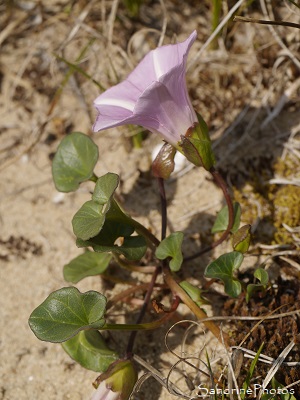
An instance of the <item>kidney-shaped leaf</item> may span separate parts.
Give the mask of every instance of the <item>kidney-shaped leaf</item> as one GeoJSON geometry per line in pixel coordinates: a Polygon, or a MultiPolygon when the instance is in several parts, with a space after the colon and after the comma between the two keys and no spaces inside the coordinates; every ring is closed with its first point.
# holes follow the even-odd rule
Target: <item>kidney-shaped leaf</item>
{"type": "Polygon", "coordinates": [[[76,335],[79,331],[89,329],[100,329],[105,323],[103,316],[105,312],[106,302],[106,297],[95,291],[89,291],[82,294],[76,287],[65,287],[50,294],[44,302],[33,311],[29,319],[29,325],[33,332],[40,340],[52,342],[62,342],[67,340],[76,335]]]}
{"type": "Polygon", "coordinates": [[[87,136],[79,132],[73,132],[62,140],[53,159],[52,170],[53,180],[58,191],[65,192],[75,191],[78,187],[80,183],[89,179],[93,176],[93,171],[98,159],[98,148],[94,142],[87,136]]]}
{"type": "Polygon", "coordinates": [[[182,243],[184,235],[182,232],[174,232],[167,237],[163,240],[161,242],[157,248],[155,254],[157,258],[162,260],[168,257],[172,258],[170,262],[170,269],[175,272],[179,270],[181,266],[183,259],[181,248],[182,243]]]}
{"type": "Polygon", "coordinates": [[[92,197],[92,199],[100,204],[104,204],[110,201],[111,198],[118,186],[119,182],[119,176],[116,174],[112,173],[108,173],[103,176],[99,177],[96,183],[94,191],[92,197]]]}
{"type": "Polygon", "coordinates": [[[246,302],[249,302],[250,298],[257,292],[264,292],[268,284],[269,280],[268,272],[261,268],[257,268],[254,273],[254,277],[258,279],[261,282],[257,284],[248,284],[247,288],[246,297],[246,302]]]}
{"type": "Polygon", "coordinates": [[[265,269],[261,268],[257,268],[254,273],[254,277],[255,277],[259,280],[262,285],[267,285],[269,281],[269,277],[268,273],[265,269]]]}
{"type": "Polygon", "coordinates": [[[92,198],[92,200],[86,202],[77,212],[74,216],[72,222],[74,234],[79,238],[83,240],[87,240],[97,235],[101,230],[105,221],[106,215],[110,209],[112,201],[112,197],[119,183],[119,178],[117,174],[108,173],[101,177],[98,178],[92,198]]]}
{"type": "Polygon", "coordinates": [[[85,278],[85,277],[97,275],[103,273],[107,268],[112,257],[110,254],[104,253],[101,254],[88,251],[75,258],[69,263],[64,266],[63,275],[64,273],[64,279],[68,282],[76,283],[85,278]]]}
{"type": "Polygon", "coordinates": [[[135,236],[123,237],[123,242],[120,246],[113,243],[115,242],[108,243],[107,240],[102,241],[102,231],[99,235],[87,241],[83,241],[78,239],[76,243],[78,247],[92,247],[95,252],[100,253],[107,252],[111,252],[117,254],[121,254],[125,256],[129,260],[140,260],[144,255],[147,249],[147,245],[144,237],[140,236],[135,236]]]}
{"type": "MultiPolygon", "coordinates": [[[[228,226],[229,217],[228,212],[228,206],[224,206],[218,214],[214,224],[212,228],[212,233],[214,233],[221,232],[226,230],[228,226]]],[[[235,233],[238,229],[240,224],[241,208],[239,203],[235,202],[233,205],[234,213],[234,221],[233,225],[231,229],[231,232],[235,233]]]]}
{"type": "Polygon", "coordinates": [[[108,348],[100,332],[93,330],[89,330],[87,331],[82,331],[72,338],[63,343],[62,342],[62,346],[69,355],[72,358],[85,368],[97,372],[105,372],[109,366],[114,361],[119,358],[118,354],[112,350],[108,348]]]}
{"type": "Polygon", "coordinates": [[[233,297],[237,297],[241,292],[241,284],[233,275],[233,271],[239,268],[243,261],[243,254],[238,252],[232,252],[225,254],[221,255],[218,259],[209,264],[206,268],[205,273],[205,277],[210,278],[219,279],[223,281],[224,285],[225,292],[229,295],[233,297]]]}
{"type": "Polygon", "coordinates": [[[93,200],[89,200],[83,204],[81,208],[77,211],[72,220],[73,231],[75,235],[79,238],[83,240],[87,240],[97,235],[101,229],[105,221],[105,212],[102,211],[104,206],[98,203],[93,200]]]}

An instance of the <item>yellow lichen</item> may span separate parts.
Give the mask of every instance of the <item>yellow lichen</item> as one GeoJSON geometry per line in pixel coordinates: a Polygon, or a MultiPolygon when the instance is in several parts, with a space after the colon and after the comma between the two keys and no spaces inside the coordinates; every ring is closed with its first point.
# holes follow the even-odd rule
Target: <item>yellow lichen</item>
{"type": "MultiPolygon", "coordinates": [[[[248,181],[242,189],[233,188],[234,199],[241,204],[242,210],[242,214],[241,218],[243,223],[252,224],[259,218],[261,221],[256,232],[260,241],[263,240],[270,243],[287,244],[295,244],[295,233],[289,232],[284,225],[293,228],[300,226],[300,187],[288,184],[277,185],[270,185],[265,181],[265,185],[261,185],[261,174],[256,175],[252,173],[248,181]]],[[[300,175],[300,167],[297,159],[289,155],[284,159],[279,158],[273,165],[273,176],[285,179],[297,179],[300,175]]]]}
{"type": "Polygon", "coordinates": [[[274,221],[274,225],[276,229],[274,239],[277,243],[284,244],[288,244],[293,243],[293,238],[291,233],[285,228],[283,224],[286,224],[288,227],[293,228],[300,226],[300,187],[295,186],[291,185],[284,185],[275,192],[273,196],[274,221]]]}

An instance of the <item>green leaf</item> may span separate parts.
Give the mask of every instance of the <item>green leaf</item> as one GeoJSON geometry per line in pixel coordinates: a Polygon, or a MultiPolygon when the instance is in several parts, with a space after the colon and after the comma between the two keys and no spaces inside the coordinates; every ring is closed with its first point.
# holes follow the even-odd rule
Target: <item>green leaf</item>
{"type": "Polygon", "coordinates": [[[157,248],[155,254],[158,259],[162,260],[168,257],[172,258],[170,262],[170,269],[175,272],[179,270],[183,261],[183,258],[181,248],[182,243],[184,235],[182,232],[176,232],[171,234],[162,241],[157,248]]]}
{"type": "Polygon", "coordinates": [[[62,346],[69,356],[76,361],[82,366],[87,369],[92,370],[96,372],[105,372],[111,363],[119,358],[118,354],[112,350],[108,348],[102,336],[98,331],[94,330],[89,330],[87,331],[82,331],[72,338],[63,343],[62,342],[62,346]]]}
{"type": "MultiPolygon", "coordinates": [[[[128,222],[121,222],[110,218],[111,214],[110,212],[99,234],[86,241],[78,239],[76,243],[78,247],[92,247],[95,252],[103,253],[104,252],[110,252],[124,255],[129,260],[138,260],[142,258],[146,251],[147,247],[144,237],[140,236],[131,236],[134,231],[134,227],[126,223],[128,222]],[[120,245],[114,244],[119,238],[120,245]]],[[[112,218],[115,217],[113,213],[112,218]]]]}
{"type": "Polygon", "coordinates": [[[103,176],[99,177],[96,183],[93,195],[92,196],[92,200],[93,200],[98,203],[103,205],[109,202],[114,193],[118,186],[119,182],[119,176],[116,174],[112,173],[108,173],[103,176]]]}
{"type": "Polygon", "coordinates": [[[78,239],[76,243],[78,247],[92,247],[94,251],[100,253],[107,252],[111,252],[116,254],[123,255],[129,260],[135,261],[136,260],[140,260],[144,255],[147,249],[147,245],[144,237],[140,236],[133,236],[123,237],[123,243],[119,246],[113,243],[115,241],[108,242],[109,237],[103,237],[103,229],[99,235],[87,241],[83,241],[78,239]]]}
{"type": "Polygon", "coordinates": [[[88,251],[83,254],[75,258],[69,263],[65,265],[63,270],[64,278],[67,282],[77,283],[78,282],[86,277],[91,276],[98,275],[104,272],[107,268],[109,264],[112,257],[110,254],[105,253],[101,254],[88,251]]]}
{"type": "Polygon", "coordinates": [[[73,132],[62,140],[53,159],[52,170],[53,180],[58,191],[65,192],[75,191],[78,187],[80,183],[90,179],[93,175],[93,171],[98,159],[98,148],[94,142],[87,136],[79,132],[73,132]]]}
{"type": "Polygon", "coordinates": [[[254,373],[255,368],[264,345],[264,343],[262,343],[257,352],[255,356],[250,365],[250,367],[247,373],[247,375],[242,387],[243,387],[244,391],[245,392],[241,393],[241,399],[245,400],[245,396],[247,392],[248,387],[249,389],[250,382],[254,373]]]}
{"type": "Polygon", "coordinates": [[[265,269],[261,268],[257,268],[254,273],[254,277],[255,277],[259,280],[262,285],[267,285],[269,281],[269,278],[268,273],[265,269]]]}
{"type": "Polygon", "coordinates": [[[246,302],[248,303],[250,299],[254,294],[255,293],[261,291],[265,291],[266,288],[269,281],[269,277],[267,271],[261,268],[257,268],[254,273],[254,277],[258,279],[261,282],[258,284],[249,284],[247,287],[246,298],[246,302]]]}
{"type": "Polygon", "coordinates": [[[104,206],[92,200],[91,200],[84,203],[74,216],[72,220],[73,231],[75,235],[79,238],[83,240],[87,240],[97,235],[101,229],[105,221],[105,213],[102,212],[104,206]]]}
{"type": "Polygon", "coordinates": [[[285,388],[285,386],[280,383],[273,377],[272,380],[272,387],[276,392],[279,400],[296,400],[296,398],[293,394],[295,393],[295,389],[293,387],[289,388],[285,388]]]}
{"type": "MultiPolygon", "coordinates": [[[[218,214],[216,220],[214,224],[211,232],[214,233],[221,232],[226,230],[228,226],[229,217],[228,212],[228,206],[224,206],[218,214]]],[[[239,203],[235,202],[233,205],[234,211],[234,223],[231,232],[235,233],[238,229],[240,224],[241,208],[239,203]]]]}
{"type": "Polygon", "coordinates": [[[33,311],[29,319],[29,323],[30,327],[34,333],[40,340],[52,342],[62,342],[68,340],[82,330],[93,329],[100,329],[105,323],[104,316],[106,304],[106,297],[95,291],[89,291],[82,294],[76,287],[65,287],[50,294],[44,302],[33,311]]]}
{"type": "Polygon", "coordinates": [[[206,299],[202,297],[202,290],[198,287],[193,285],[187,281],[181,281],[179,284],[183,289],[200,308],[203,304],[209,304],[207,300],[206,299]]]}
{"type": "Polygon", "coordinates": [[[232,252],[225,254],[221,255],[218,259],[209,264],[206,268],[204,275],[209,278],[219,279],[223,281],[225,288],[225,292],[229,295],[233,297],[238,297],[241,292],[241,283],[233,276],[233,272],[239,268],[242,263],[244,258],[242,253],[236,252],[232,252]]]}
{"type": "Polygon", "coordinates": [[[108,173],[98,179],[96,183],[94,192],[92,196],[92,200],[86,202],[77,212],[74,216],[72,222],[74,234],[79,238],[83,240],[87,240],[97,235],[103,227],[107,213],[111,207],[112,197],[118,185],[119,181],[118,175],[112,173],[108,173]]]}

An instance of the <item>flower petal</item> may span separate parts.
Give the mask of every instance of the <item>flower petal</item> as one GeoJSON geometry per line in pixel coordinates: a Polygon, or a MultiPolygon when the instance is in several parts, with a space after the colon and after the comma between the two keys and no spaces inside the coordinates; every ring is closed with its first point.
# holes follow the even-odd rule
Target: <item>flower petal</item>
{"type": "Polygon", "coordinates": [[[93,128],[94,131],[99,131],[110,127],[114,127],[126,124],[134,124],[141,125],[153,132],[161,134],[164,139],[175,145],[180,139],[180,135],[184,135],[188,129],[197,119],[188,96],[185,79],[186,60],[190,48],[196,39],[197,34],[195,30],[186,41],[172,45],[163,46],[149,52],[125,81],[107,90],[96,99],[94,103],[99,113],[93,128]]]}
{"type": "Polygon", "coordinates": [[[180,135],[184,135],[189,127],[193,124],[182,111],[182,110],[165,85],[159,82],[154,82],[143,94],[139,99],[134,111],[134,117],[131,119],[132,123],[141,125],[153,132],[161,134],[165,140],[166,140],[175,146],[180,139],[180,135]]]}
{"type": "Polygon", "coordinates": [[[94,393],[91,399],[92,400],[118,400],[120,396],[120,393],[113,392],[111,389],[106,387],[106,385],[105,381],[102,381],[95,392],[94,393]]]}
{"type": "Polygon", "coordinates": [[[128,81],[126,80],[102,93],[94,102],[94,105],[99,113],[93,128],[94,131],[98,131],[110,127],[121,125],[123,120],[128,117],[131,116],[136,102],[141,93],[137,88],[128,81]]]}
{"type": "Polygon", "coordinates": [[[189,124],[184,132],[181,132],[180,135],[184,135],[189,127],[194,123],[198,121],[196,114],[190,100],[187,89],[185,77],[186,69],[186,60],[183,60],[182,64],[175,67],[163,76],[161,77],[160,82],[166,86],[175,103],[177,104],[181,111],[181,116],[185,116],[189,124]]]}
{"type": "Polygon", "coordinates": [[[186,59],[188,53],[197,36],[197,32],[195,30],[189,37],[188,39],[183,42],[173,45],[169,45],[158,48],[152,52],[153,63],[155,71],[156,77],[158,79],[163,75],[173,68],[182,63],[183,59],[186,59]]]}
{"type": "Polygon", "coordinates": [[[149,52],[127,78],[128,81],[142,92],[154,81],[158,80],[159,78],[177,65],[182,63],[184,57],[186,57],[197,36],[197,32],[195,30],[186,41],[175,44],[167,45],[157,48],[149,52]]]}

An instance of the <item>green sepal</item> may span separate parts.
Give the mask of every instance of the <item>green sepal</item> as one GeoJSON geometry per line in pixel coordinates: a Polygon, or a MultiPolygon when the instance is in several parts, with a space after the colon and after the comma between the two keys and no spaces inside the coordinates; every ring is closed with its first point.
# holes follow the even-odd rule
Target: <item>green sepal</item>
{"type": "Polygon", "coordinates": [[[209,131],[208,126],[202,117],[199,113],[195,113],[197,114],[198,124],[197,126],[196,124],[196,129],[197,135],[200,140],[209,140],[210,142],[209,131]]]}
{"type": "Polygon", "coordinates": [[[198,123],[193,124],[187,131],[184,136],[181,136],[181,142],[179,142],[179,147],[181,147],[181,150],[188,160],[197,166],[203,166],[206,170],[210,170],[214,166],[215,162],[215,158],[212,149],[211,145],[211,141],[208,132],[208,127],[203,119],[199,113],[198,116],[198,123]]]}
{"type": "Polygon", "coordinates": [[[97,372],[105,372],[108,368],[110,364],[119,358],[117,353],[109,348],[106,344],[100,332],[93,330],[88,330],[86,331],[82,331],[72,338],[62,343],[62,346],[69,356],[85,368],[97,372]]]}
{"type": "Polygon", "coordinates": [[[127,400],[129,399],[138,377],[137,373],[131,360],[129,359],[121,359],[112,363],[109,367],[107,371],[103,373],[98,377],[94,383],[94,386],[101,389],[101,393],[99,393],[99,399],[109,398],[106,396],[108,395],[111,400],[127,400]]]}
{"type": "Polygon", "coordinates": [[[196,166],[200,166],[199,167],[203,165],[201,157],[195,146],[191,141],[190,138],[183,136],[182,135],[180,145],[183,153],[188,160],[189,161],[196,166]]]}
{"type": "Polygon", "coordinates": [[[204,167],[206,170],[210,170],[214,166],[215,162],[215,158],[212,149],[210,140],[206,139],[200,139],[192,137],[188,137],[182,136],[181,138],[182,140],[180,144],[183,152],[187,159],[195,165],[204,167]]]}
{"type": "Polygon", "coordinates": [[[81,183],[92,178],[94,174],[93,171],[98,159],[98,146],[87,136],[80,132],[73,132],[64,138],[61,142],[54,157],[52,167],[52,173],[55,186],[58,191],[65,192],[75,191],[81,183]]]}

